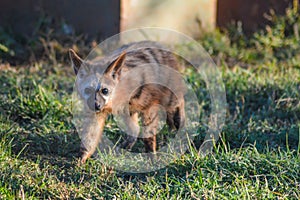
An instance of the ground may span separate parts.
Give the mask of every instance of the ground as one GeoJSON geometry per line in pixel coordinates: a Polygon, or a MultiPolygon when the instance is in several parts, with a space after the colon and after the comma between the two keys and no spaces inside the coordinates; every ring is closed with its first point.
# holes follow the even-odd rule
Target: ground
{"type": "MultiPolygon", "coordinates": [[[[199,41],[213,58],[222,74],[226,90],[227,106],[226,122],[221,134],[221,138],[216,145],[212,153],[203,158],[198,155],[198,148],[202,137],[200,133],[192,142],[189,151],[164,169],[144,174],[129,174],[115,170],[95,159],[90,159],[84,166],[77,166],[80,140],[72,122],[71,97],[75,77],[67,59],[67,49],[75,45],[88,47],[84,44],[78,44],[79,38],[62,43],[49,32],[30,42],[32,51],[28,51],[28,60],[16,57],[18,53],[25,55],[28,49],[21,49],[19,41],[2,30],[0,32],[0,51],[3,59],[0,70],[0,199],[23,198],[27,199],[42,198],[72,199],[76,198],[91,199],[184,199],[263,199],[267,198],[286,199],[300,199],[300,64],[299,15],[290,9],[284,17],[273,16],[272,24],[265,29],[251,35],[244,35],[242,31],[233,27],[223,32],[218,31],[200,36],[199,41]]],[[[205,104],[205,87],[197,93],[199,99],[205,104]]],[[[198,79],[190,73],[189,80],[197,85],[198,79]]],[[[104,130],[113,134],[119,130],[108,127],[104,130]]]]}

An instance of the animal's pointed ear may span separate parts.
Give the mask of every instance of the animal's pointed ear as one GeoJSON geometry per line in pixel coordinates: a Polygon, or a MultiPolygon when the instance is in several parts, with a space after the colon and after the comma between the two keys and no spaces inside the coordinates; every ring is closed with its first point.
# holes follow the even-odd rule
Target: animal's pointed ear
{"type": "Polygon", "coordinates": [[[76,75],[77,75],[78,72],[81,66],[84,62],[75,52],[74,50],[70,49],[69,50],[69,55],[72,65],[73,68],[76,75]]]}
{"type": "Polygon", "coordinates": [[[106,73],[110,73],[114,78],[119,75],[120,75],[121,69],[123,66],[126,55],[126,52],[122,52],[120,56],[109,65],[105,72],[106,73]]]}

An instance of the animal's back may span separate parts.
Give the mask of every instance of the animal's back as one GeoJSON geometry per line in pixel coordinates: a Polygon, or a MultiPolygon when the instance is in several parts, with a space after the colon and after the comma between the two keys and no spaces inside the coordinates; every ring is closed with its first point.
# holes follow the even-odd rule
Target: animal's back
{"type": "Polygon", "coordinates": [[[126,56],[122,70],[121,80],[116,91],[116,94],[114,104],[115,107],[121,106],[120,108],[124,108],[123,106],[130,104],[130,111],[135,112],[144,113],[149,111],[153,105],[161,105],[167,112],[171,113],[170,115],[175,115],[180,106],[182,118],[183,116],[184,108],[182,107],[184,103],[183,97],[185,92],[184,82],[179,72],[179,64],[174,54],[165,47],[155,42],[145,41],[143,42],[133,43],[124,46],[113,53],[118,54],[126,51],[126,56]]]}
{"type": "Polygon", "coordinates": [[[146,64],[152,63],[153,64],[157,64],[170,67],[176,70],[179,70],[179,65],[177,60],[174,54],[167,48],[161,44],[156,42],[150,41],[140,41],[142,42],[137,42],[128,44],[123,46],[112,53],[112,57],[117,57],[120,53],[125,52],[126,52],[126,57],[124,63],[124,65],[128,68],[132,68],[146,64]]]}

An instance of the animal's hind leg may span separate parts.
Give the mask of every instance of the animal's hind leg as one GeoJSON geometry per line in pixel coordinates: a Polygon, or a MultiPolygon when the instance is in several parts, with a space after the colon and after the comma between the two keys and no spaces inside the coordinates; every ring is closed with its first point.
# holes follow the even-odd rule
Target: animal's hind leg
{"type": "Polygon", "coordinates": [[[184,100],[182,100],[181,104],[176,108],[173,118],[174,124],[177,130],[178,130],[184,127],[185,123],[185,113],[184,104],[184,100]]]}
{"type": "Polygon", "coordinates": [[[168,114],[167,112],[167,117],[166,122],[168,126],[169,132],[173,132],[171,131],[174,130],[176,128],[174,124],[174,120],[173,119],[174,115],[173,111],[172,114],[170,111],[168,114]]]}
{"type": "Polygon", "coordinates": [[[143,118],[143,140],[145,147],[146,152],[151,152],[156,153],[156,146],[157,148],[156,140],[156,136],[159,119],[158,111],[158,107],[156,106],[152,106],[148,111],[144,113],[143,118]]]}
{"type": "Polygon", "coordinates": [[[168,113],[167,114],[167,123],[169,127],[169,131],[171,131],[175,129],[178,130],[184,127],[185,123],[185,113],[184,104],[184,100],[182,100],[181,104],[179,106],[175,107],[173,111],[168,113]]]}
{"type": "Polygon", "coordinates": [[[146,133],[144,137],[143,135],[143,140],[145,147],[146,152],[151,152],[156,153],[156,130],[157,126],[154,126],[154,123],[152,128],[152,125],[145,127],[145,133],[146,133]]]}
{"type": "Polygon", "coordinates": [[[135,113],[131,114],[130,119],[129,117],[125,117],[123,118],[125,123],[126,123],[127,128],[126,133],[128,134],[126,137],[125,141],[121,144],[121,148],[128,149],[129,151],[133,147],[136,142],[139,132],[138,115],[138,113],[135,113]]]}

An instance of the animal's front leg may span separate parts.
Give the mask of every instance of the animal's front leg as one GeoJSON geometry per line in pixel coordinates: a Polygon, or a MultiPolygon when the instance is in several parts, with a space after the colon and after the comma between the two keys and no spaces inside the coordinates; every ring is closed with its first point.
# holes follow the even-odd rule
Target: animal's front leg
{"type": "Polygon", "coordinates": [[[82,129],[81,142],[80,150],[81,152],[81,164],[85,163],[88,158],[92,156],[96,149],[99,143],[102,136],[105,123],[105,122],[107,115],[106,113],[101,113],[96,115],[96,116],[91,118],[87,118],[83,125],[82,129]]]}
{"type": "Polygon", "coordinates": [[[121,144],[121,148],[128,149],[129,151],[133,147],[136,142],[139,132],[138,117],[138,113],[134,113],[129,117],[124,116],[123,119],[124,122],[127,130],[125,130],[127,135],[125,141],[121,144]]]}

